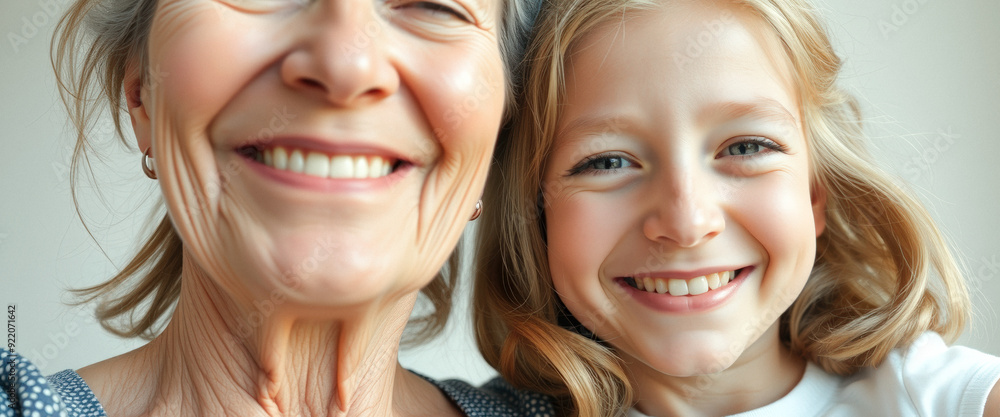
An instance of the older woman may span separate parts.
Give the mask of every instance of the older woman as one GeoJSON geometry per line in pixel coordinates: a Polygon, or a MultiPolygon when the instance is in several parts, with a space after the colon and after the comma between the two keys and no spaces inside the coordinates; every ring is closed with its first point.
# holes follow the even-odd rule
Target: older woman
{"type": "Polygon", "coordinates": [[[439,316],[428,319],[432,332],[447,314],[451,281],[438,274],[470,218],[478,217],[482,188],[524,35],[533,14],[527,0],[138,0],[77,0],[61,23],[54,54],[64,96],[79,132],[77,162],[89,148],[85,132],[97,104],[92,100],[96,83],[102,103],[114,111],[126,107],[146,175],[160,184],[168,213],[138,255],[116,278],[87,292],[104,300],[97,313],[109,328],[124,317],[120,335],[154,337],[142,349],[42,380],[33,366],[3,351],[5,400],[0,402],[0,414],[18,411],[99,415],[265,415],[301,416],[517,414],[538,407],[541,398],[495,382],[480,391],[459,383],[437,383],[402,369],[396,359],[402,332],[421,288],[434,302],[439,316]]]}

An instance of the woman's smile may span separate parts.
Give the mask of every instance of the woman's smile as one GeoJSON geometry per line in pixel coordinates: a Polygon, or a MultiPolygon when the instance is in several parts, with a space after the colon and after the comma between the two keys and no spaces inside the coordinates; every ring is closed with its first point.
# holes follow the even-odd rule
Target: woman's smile
{"type": "Polygon", "coordinates": [[[358,192],[366,190],[380,190],[397,183],[416,168],[426,165],[426,161],[414,156],[402,156],[406,153],[372,142],[341,142],[299,137],[284,137],[263,142],[241,146],[234,151],[243,157],[246,164],[263,178],[293,187],[322,192],[358,192]]]}
{"type": "Polygon", "coordinates": [[[220,8],[205,0],[166,0],[150,31],[151,65],[170,75],[143,89],[152,121],[152,148],[162,186],[181,236],[193,236],[192,252],[221,282],[246,284],[259,291],[288,292],[294,299],[316,305],[340,306],[421,288],[432,279],[451,252],[451,245],[440,244],[457,240],[465,226],[453,219],[471,216],[485,176],[504,106],[504,71],[495,33],[476,24],[493,17],[498,3],[479,0],[462,4],[411,2],[351,2],[285,3],[251,13],[242,9],[220,8]],[[273,279],[307,260],[319,240],[340,248],[304,277],[300,287],[288,288],[273,279]],[[478,97],[475,109],[454,115],[468,97],[478,97]],[[357,33],[369,33],[366,43],[355,44],[357,33]]]}

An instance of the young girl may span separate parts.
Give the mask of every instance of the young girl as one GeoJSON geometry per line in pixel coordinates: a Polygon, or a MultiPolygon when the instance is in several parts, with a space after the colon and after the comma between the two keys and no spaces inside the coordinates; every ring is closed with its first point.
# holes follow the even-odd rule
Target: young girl
{"type": "Polygon", "coordinates": [[[500,143],[485,199],[486,213],[480,236],[475,302],[478,341],[485,358],[512,384],[555,396],[564,415],[600,416],[749,415],[843,416],[858,415],[1000,415],[1000,359],[970,349],[945,346],[959,335],[968,314],[969,299],[955,262],[923,207],[870,162],[853,99],[834,84],[841,64],[810,7],[797,0],[690,1],[567,0],[550,2],[543,10],[528,61],[525,98],[519,122],[500,143]]]}

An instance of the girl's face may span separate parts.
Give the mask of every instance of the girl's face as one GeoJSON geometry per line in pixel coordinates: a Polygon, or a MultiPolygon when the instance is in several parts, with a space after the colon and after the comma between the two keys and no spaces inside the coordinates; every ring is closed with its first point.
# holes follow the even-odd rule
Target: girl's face
{"type": "Polygon", "coordinates": [[[777,38],[749,15],[699,2],[682,2],[604,25],[577,42],[566,64],[567,90],[543,184],[550,268],[555,289],[573,315],[632,362],[638,362],[659,374],[686,376],[716,372],[729,367],[748,349],[777,346],[777,331],[760,338],[799,294],[813,266],[816,238],[824,225],[822,192],[811,190],[809,159],[789,64],[777,38]]]}
{"type": "Polygon", "coordinates": [[[141,148],[152,145],[159,180],[174,224],[197,263],[233,294],[254,299],[267,298],[314,313],[314,306],[351,306],[388,294],[413,291],[427,284],[449,256],[479,197],[502,114],[505,81],[497,34],[499,0],[314,0],[162,0],[158,4],[149,39],[149,76],[141,91],[142,105],[131,108],[141,148]]]}

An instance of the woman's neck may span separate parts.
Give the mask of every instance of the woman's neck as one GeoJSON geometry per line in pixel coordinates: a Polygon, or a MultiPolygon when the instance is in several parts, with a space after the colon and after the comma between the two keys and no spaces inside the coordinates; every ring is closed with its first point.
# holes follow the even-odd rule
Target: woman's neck
{"type": "Polygon", "coordinates": [[[635,360],[627,361],[638,403],[636,407],[645,414],[653,416],[678,415],[693,416],[708,416],[729,415],[752,410],[774,402],[785,396],[797,385],[805,371],[806,361],[792,353],[779,341],[778,328],[776,323],[761,335],[757,342],[746,349],[733,365],[718,373],[686,377],[675,377],[662,374],[635,360]]]}
{"type": "Polygon", "coordinates": [[[262,308],[260,303],[244,305],[231,299],[209,277],[185,264],[181,297],[170,322],[162,334],[142,348],[91,366],[80,371],[110,415],[152,415],[383,416],[405,415],[413,413],[436,414],[455,412],[452,406],[433,385],[400,367],[397,360],[399,342],[417,293],[329,314],[312,313],[306,318],[284,299],[262,308]]]}

